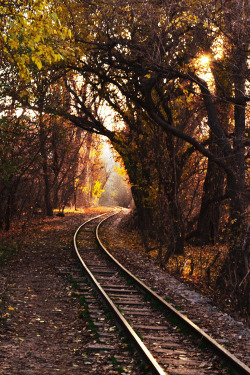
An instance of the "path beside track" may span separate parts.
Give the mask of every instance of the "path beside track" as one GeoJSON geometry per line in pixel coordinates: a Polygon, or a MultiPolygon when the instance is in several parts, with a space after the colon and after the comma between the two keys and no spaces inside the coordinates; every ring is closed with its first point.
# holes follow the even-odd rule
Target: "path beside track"
{"type": "Polygon", "coordinates": [[[82,307],[72,295],[73,290],[70,283],[66,279],[65,275],[61,273],[61,269],[69,269],[76,264],[72,249],[72,239],[75,229],[85,220],[95,214],[89,215],[68,215],[64,218],[48,219],[45,223],[31,229],[20,235],[16,234],[16,239],[22,242],[21,248],[17,255],[17,258],[10,261],[0,273],[0,296],[1,300],[0,307],[1,318],[0,325],[0,375],[25,375],[29,374],[44,375],[66,374],[79,375],[85,373],[83,364],[88,364],[86,347],[92,344],[93,348],[92,352],[95,357],[95,362],[90,370],[88,365],[87,374],[112,374],[113,365],[99,350],[94,348],[95,338],[86,320],[82,315],[82,307]]]}
{"type": "MultiPolygon", "coordinates": [[[[0,312],[1,316],[0,329],[0,375],[33,374],[37,375],[66,374],[82,375],[82,367],[86,344],[90,343],[93,338],[86,321],[79,317],[81,308],[76,300],[71,296],[72,288],[59,271],[60,268],[73,266],[75,261],[71,251],[72,236],[76,227],[93,214],[75,215],[69,214],[64,218],[47,219],[45,223],[16,236],[22,243],[17,259],[13,259],[0,272],[0,312]],[[59,236],[59,242],[55,243],[55,236],[59,236]],[[48,329],[44,329],[45,324],[49,325],[48,329]]],[[[187,287],[186,299],[192,298],[189,304],[193,306],[208,305],[206,321],[212,320],[209,312],[217,314],[221,329],[228,333],[228,327],[234,327],[232,332],[233,348],[242,354],[241,342],[245,342],[250,333],[247,327],[222,313],[196,293],[191,297],[190,291],[187,287]]],[[[141,254],[133,254],[133,263],[129,257],[130,251],[123,246],[119,248],[120,258],[127,258],[127,262],[140,272],[139,264],[143,264],[145,277],[156,286],[174,296],[176,287],[176,280],[167,276],[160,270],[142,258],[141,254]]],[[[112,374],[112,370],[97,350],[96,364],[92,366],[92,374],[97,374],[97,368],[104,374],[112,374]]],[[[244,352],[245,358],[247,354],[246,346],[244,352]]],[[[222,341],[225,334],[222,330],[222,341]]],[[[113,224],[119,225],[119,220],[113,224]]]]}
{"type": "Polygon", "coordinates": [[[135,247],[131,247],[134,235],[133,231],[125,233],[121,228],[125,228],[123,222],[126,218],[128,211],[125,210],[102,226],[100,232],[100,236],[104,244],[108,247],[111,254],[129,270],[142,280],[164,298],[167,296],[185,314],[193,321],[246,364],[250,367],[250,330],[243,322],[236,320],[228,314],[221,311],[214,305],[210,299],[193,290],[189,287],[159,268],[141,252],[136,241],[135,247]],[[116,244],[111,243],[114,237],[116,240],[116,244]],[[109,230],[112,225],[112,232],[109,230]]]}

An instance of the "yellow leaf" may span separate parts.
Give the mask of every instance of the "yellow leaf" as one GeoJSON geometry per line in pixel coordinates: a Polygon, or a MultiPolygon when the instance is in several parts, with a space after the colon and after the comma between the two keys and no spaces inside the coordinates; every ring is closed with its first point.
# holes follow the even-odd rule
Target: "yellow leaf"
{"type": "Polygon", "coordinates": [[[12,311],[15,310],[14,307],[9,306],[8,309],[12,311]]]}
{"type": "Polygon", "coordinates": [[[36,43],[40,41],[41,37],[39,34],[37,34],[34,36],[34,40],[36,43]]]}
{"type": "Polygon", "coordinates": [[[39,70],[42,68],[42,63],[39,59],[38,61],[37,59],[36,64],[39,70]]]}

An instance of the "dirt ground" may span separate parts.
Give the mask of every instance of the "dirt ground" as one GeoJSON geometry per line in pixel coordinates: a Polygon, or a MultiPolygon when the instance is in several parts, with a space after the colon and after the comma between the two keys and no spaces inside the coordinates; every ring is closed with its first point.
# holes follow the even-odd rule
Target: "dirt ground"
{"type": "Polygon", "coordinates": [[[18,249],[1,269],[0,278],[0,311],[1,315],[0,336],[0,375],[29,374],[82,374],[81,367],[83,359],[77,349],[85,344],[89,339],[89,333],[85,321],[79,318],[79,305],[71,296],[71,287],[59,272],[60,267],[69,266],[75,262],[72,252],[72,238],[74,231],[87,216],[83,215],[71,215],[64,218],[55,218],[37,222],[31,228],[23,231],[15,229],[5,237],[4,241],[14,242],[18,249]]]}
{"type": "MultiPolygon", "coordinates": [[[[86,322],[82,316],[79,305],[71,294],[71,286],[59,269],[74,266],[75,260],[72,248],[72,240],[74,232],[81,223],[101,210],[87,210],[82,213],[71,213],[62,218],[56,217],[48,219],[34,221],[30,227],[18,225],[7,234],[1,236],[0,258],[2,262],[0,266],[0,375],[35,374],[39,375],[64,374],[82,375],[82,367],[85,345],[90,339],[90,332],[86,322]]],[[[185,290],[175,285],[175,280],[161,270],[138,250],[139,245],[132,231],[127,232],[125,239],[118,229],[122,221],[121,217],[114,222],[115,232],[110,231],[110,224],[107,232],[103,234],[107,242],[115,238],[116,242],[116,249],[119,248],[117,255],[139,272],[144,272],[148,279],[148,283],[153,283],[162,292],[167,290],[166,283],[168,281],[169,293],[174,297],[176,289],[185,290]]],[[[231,331],[235,339],[232,343],[236,352],[241,353],[249,334],[248,328],[241,322],[237,322],[237,331],[231,331]]],[[[220,312],[217,317],[225,331],[230,327],[236,327],[233,319],[228,320],[228,315],[220,312]]],[[[193,294],[190,298],[191,304],[201,304],[202,298],[193,294]]],[[[216,309],[210,302],[206,302],[211,311],[216,309]]],[[[246,347],[243,352],[245,357],[250,357],[246,347]]]]}

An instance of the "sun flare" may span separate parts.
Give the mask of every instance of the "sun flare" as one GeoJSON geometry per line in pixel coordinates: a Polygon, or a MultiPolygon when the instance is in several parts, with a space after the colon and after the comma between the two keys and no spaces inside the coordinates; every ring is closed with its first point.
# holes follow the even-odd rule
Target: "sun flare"
{"type": "Polygon", "coordinates": [[[198,76],[205,81],[206,81],[212,93],[214,90],[214,78],[211,69],[211,64],[212,60],[210,55],[208,54],[199,54],[194,61],[194,65],[197,76],[198,76]]]}
{"type": "Polygon", "coordinates": [[[203,55],[199,58],[199,62],[204,66],[209,64],[210,60],[209,56],[207,55],[203,55]]]}

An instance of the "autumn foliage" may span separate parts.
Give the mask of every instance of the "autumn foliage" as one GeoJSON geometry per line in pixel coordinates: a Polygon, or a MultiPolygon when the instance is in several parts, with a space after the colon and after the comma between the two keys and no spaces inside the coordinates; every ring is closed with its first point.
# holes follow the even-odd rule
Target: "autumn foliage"
{"type": "Polygon", "coordinates": [[[93,168],[91,185],[87,184],[91,162],[89,133],[107,137],[120,155],[129,177],[136,210],[138,230],[143,234],[144,244],[149,253],[156,249],[159,263],[164,266],[176,254],[184,254],[186,244],[191,241],[193,245],[214,244],[229,240],[230,247],[218,280],[218,288],[227,291],[240,309],[246,309],[247,292],[249,288],[249,228],[247,224],[247,177],[246,125],[249,115],[247,104],[249,100],[248,61],[249,38],[248,7],[246,2],[187,0],[181,2],[163,1],[97,1],[93,2],[70,0],[59,2],[53,0],[44,2],[38,1],[4,1],[0,3],[1,21],[1,142],[6,148],[1,145],[3,177],[1,181],[4,211],[7,225],[14,202],[27,202],[17,188],[22,183],[41,199],[41,195],[48,214],[56,207],[61,209],[66,203],[77,199],[77,194],[92,191],[94,200],[99,197],[106,180],[100,168],[93,168]],[[100,109],[105,107],[112,115],[114,120],[110,125],[100,109]],[[15,140],[19,144],[15,150],[11,146],[15,140]],[[22,110],[22,116],[17,116],[17,110],[22,110]],[[19,131],[13,133],[13,127],[19,131]]]}

